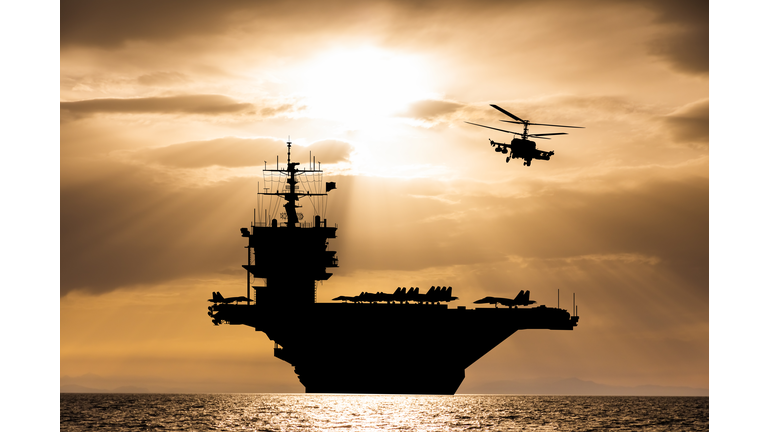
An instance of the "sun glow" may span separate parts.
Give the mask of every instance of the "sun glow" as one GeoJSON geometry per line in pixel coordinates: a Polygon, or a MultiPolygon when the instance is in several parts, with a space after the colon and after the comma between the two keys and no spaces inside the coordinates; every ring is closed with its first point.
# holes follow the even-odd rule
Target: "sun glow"
{"type": "Polygon", "coordinates": [[[308,106],[308,111],[311,116],[342,122],[349,127],[354,128],[380,120],[406,108],[409,103],[432,96],[427,83],[427,67],[424,60],[412,54],[398,53],[370,47],[354,49],[335,50],[320,54],[307,65],[302,75],[308,106]]]}

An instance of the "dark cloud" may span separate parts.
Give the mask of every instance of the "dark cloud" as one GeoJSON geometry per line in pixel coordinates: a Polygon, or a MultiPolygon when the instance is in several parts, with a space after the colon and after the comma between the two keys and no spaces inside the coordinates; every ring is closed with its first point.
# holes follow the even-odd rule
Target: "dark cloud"
{"type": "Polygon", "coordinates": [[[228,0],[219,2],[175,0],[158,2],[147,0],[140,0],[129,2],[104,2],[96,0],[67,0],[62,2],[60,16],[60,41],[62,48],[77,45],[95,46],[102,48],[116,48],[131,40],[145,40],[174,38],[192,34],[202,34],[224,31],[234,18],[237,12],[245,9],[254,2],[228,0]]]}
{"type": "Polygon", "coordinates": [[[237,240],[237,231],[250,220],[249,210],[255,202],[256,181],[241,178],[202,188],[173,188],[156,181],[151,172],[135,167],[102,160],[97,167],[91,167],[90,178],[71,185],[62,185],[60,218],[61,234],[61,295],[77,289],[99,294],[123,286],[161,282],[184,276],[191,276],[217,272],[235,266],[239,261],[242,245],[237,240]]]}
{"type": "MultiPolygon", "coordinates": [[[[168,0],[162,2],[139,0],[128,3],[90,0],[62,1],[60,41],[62,48],[77,46],[112,48],[123,46],[128,41],[168,41],[190,36],[201,37],[234,33],[249,35],[251,43],[261,46],[261,41],[272,46],[276,40],[295,38],[298,34],[313,35],[315,41],[319,33],[379,34],[391,42],[408,40],[433,46],[442,44],[488,17],[519,13],[521,8],[536,5],[536,11],[564,11],[573,6],[583,11],[603,9],[617,4],[603,0],[586,0],[575,2],[556,0],[546,2],[516,1],[441,2],[433,1],[400,1],[358,2],[342,0],[331,2],[255,2],[243,0],[227,0],[212,2],[197,0],[168,0]],[[283,38],[277,35],[290,32],[290,37],[283,38]]],[[[699,74],[708,72],[708,2],[701,0],[668,1],[658,0],[638,0],[629,3],[650,9],[656,16],[656,21],[667,27],[663,34],[653,38],[649,47],[650,53],[666,60],[675,68],[683,72],[699,74]]]]}
{"type": "MultiPolygon", "coordinates": [[[[128,3],[107,3],[94,0],[69,0],[62,3],[60,39],[62,48],[77,46],[88,46],[109,49],[120,47],[130,41],[167,41],[185,37],[227,34],[234,29],[251,32],[258,37],[266,35],[265,29],[286,31],[294,33],[307,30],[313,31],[319,28],[339,28],[339,25],[354,25],[377,8],[373,5],[344,0],[331,2],[282,1],[278,2],[240,0],[222,0],[215,2],[200,0],[170,0],[159,2],[148,0],[138,0],[128,3]]],[[[384,5],[389,2],[377,2],[384,5]]]]}
{"type": "Polygon", "coordinates": [[[183,95],[179,96],[134,98],[109,98],[85,100],[69,102],[60,102],[60,107],[63,119],[67,114],[75,118],[98,113],[154,113],[175,114],[180,113],[191,114],[214,115],[240,113],[255,109],[254,105],[249,103],[243,103],[222,95],[183,95]]]}
{"type": "Polygon", "coordinates": [[[697,74],[707,74],[709,70],[709,2],[705,0],[690,0],[676,1],[654,0],[641,0],[640,4],[645,4],[657,13],[657,22],[671,26],[668,33],[651,41],[649,48],[651,53],[667,60],[675,68],[683,72],[697,74]]]}
{"type": "Polygon", "coordinates": [[[447,190],[444,184],[423,179],[405,180],[347,177],[340,184],[335,201],[346,201],[355,196],[350,190],[361,190],[381,198],[363,205],[354,203],[338,220],[344,231],[338,242],[350,242],[344,262],[346,269],[391,270],[395,269],[418,270],[432,267],[473,264],[503,259],[511,255],[540,259],[561,259],[578,256],[627,254],[658,258],[660,266],[703,289],[707,288],[708,268],[708,179],[690,179],[685,181],[649,180],[641,187],[597,193],[544,189],[519,198],[492,196],[441,195],[447,190]],[[371,223],[379,227],[373,231],[371,223]]]}
{"type": "MultiPolygon", "coordinates": [[[[229,167],[260,166],[265,160],[273,162],[275,154],[284,154],[286,147],[285,141],[272,138],[250,138],[227,137],[212,140],[181,143],[168,146],[141,150],[134,152],[132,156],[139,159],[168,166],[182,168],[201,168],[215,165],[229,167]]],[[[324,163],[334,163],[348,160],[352,148],[350,144],[345,142],[332,140],[323,140],[306,147],[293,146],[294,160],[301,158],[307,158],[309,150],[324,163]]]]}
{"type": "Polygon", "coordinates": [[[673,138],[676,142],[683,143],[697,147],[707,147],[709,144],[709,99],[696,102],[687,105],[679,109],[673,113],[663,118],[664,122],[671,131],[673,138]]]}
{"type": "MultiPolygon", "coordinates": [[[[249,223],[256,203],[257,178],[238,178],[201,187],[184,187],[167,180],[160,173],[134,164],[130,165],[104,159],[86,166],[64,167],[61,174],[70,179],[72,169],[87,172],[85,178],[62,184],[60,217],[61,233],[61,295],[77,289],[97,294],[132,285],[158,283],[182,277],[238,271],[243,246],[238,230],[249,223]]],[[[285,143],[270,138],[252,139],[225,138],[216,140],[180,144],[139,153],[142,157],[177,167],[195,168],[212,165],[235,166],[260,165],[266,159],[273,163],[275,154],[285,154],[285,143]]],[[[294,160],[306,163],[310,152],[325,164],[346,160],[351,150],[350,143],[333,140],[323,140],[306,147],[294,146],[292,154],[294,160]]]]}

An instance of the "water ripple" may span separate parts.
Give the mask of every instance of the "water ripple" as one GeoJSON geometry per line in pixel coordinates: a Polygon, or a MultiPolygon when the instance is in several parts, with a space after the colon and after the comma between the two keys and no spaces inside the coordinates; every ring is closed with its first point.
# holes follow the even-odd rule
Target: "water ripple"
{"type": "Polygon", "coordinates": [[[269,394],[60,394],[60,431],[108,430],[113,431],[353,431],[598,431],[610,430],[683,431],[705,431],[709,429],[709,397],[608,397],[469,395],[445,396],[335,395],[269,394]]]}

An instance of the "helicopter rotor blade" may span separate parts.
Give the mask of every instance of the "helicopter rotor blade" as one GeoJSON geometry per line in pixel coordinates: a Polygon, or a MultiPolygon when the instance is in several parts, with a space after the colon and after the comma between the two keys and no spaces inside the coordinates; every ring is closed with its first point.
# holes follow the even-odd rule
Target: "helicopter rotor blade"
{"type": "Polygon", "coordinates": [[[556,135],[567,135],[567,133],[545,133],[541,134],[529,134],[529,136],[534,137],[538,137],[556,135]]]}
{"type": "Polygon", "coordinates": [[[559,125],[547,124],[529,123],[529,125],[533,125],[550,126],[557,127],[576,128],[585,128],[583,127],[575,126],[559,125]]]}
{"type": "Polygon", "coordinates": [[[521,135],[521,134],[514,132],[500,129],[474,123],[468,122],[465,121],[465,123],[487,128],[508,133],[516,134],[517,135],[521,135]]]}
{"type": "Polygon", "coordinates": [[[521,119],[513,114],[496,105],[493,104],[489,105],[496,109],[510,117],[520,122],[526,123],[525,120],[521,119]]]}
{"type": "MultiPolygon", "coordinates": [[[[558,125],[547,124],[531,123],[526,123],[529,125],[533,125],[550,126],[557,127],[578,128],[585,128],[583,127],[574,126],[558,125]]],[[[518,124],[525,124],[519,122],[504,120],[500,120],[500,121],[509,123],[518,124]]]]}

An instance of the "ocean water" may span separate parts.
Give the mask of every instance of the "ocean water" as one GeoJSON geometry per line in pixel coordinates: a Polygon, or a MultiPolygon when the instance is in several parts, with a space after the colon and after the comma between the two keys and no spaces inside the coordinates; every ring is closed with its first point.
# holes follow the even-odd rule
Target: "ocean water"
{"type": "Polygon", "coordinates": [[[60,431],[102,430],[107,431],[392,431],[598,431],[612,430],[675,431],[704,431],[709,429],[709,397],[646,397],[558,396],[461,395],[453,396],[351,395],[261,394],[68,394],[60,394],[60,431]]]}

